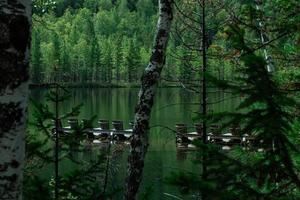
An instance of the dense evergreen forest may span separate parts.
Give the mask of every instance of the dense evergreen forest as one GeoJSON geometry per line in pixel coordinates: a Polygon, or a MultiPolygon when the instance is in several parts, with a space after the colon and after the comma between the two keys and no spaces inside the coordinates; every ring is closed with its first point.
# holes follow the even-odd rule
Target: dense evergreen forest
{"type": "MultiPolygon", "coordinates": [[[[35,0],[33,10],[33,22],[31,54],[31,71],[33,83],[48,83],[56,81],[68,83],[96,83],[104,85],[110,85],[115,84],[120,85],[136,83],[148,61],[157,17],[157,1],[151,0],[128,1],[124,0],[69,0],[47,1],[35,0]]],[[[274,9],[275,2],[266,2],[263,10],[259,11],[245,3],[237,2],[216,1],[209,3],[207,14],[208,36],[209,49],[208,55],[210,67],[209,71],[220,79],[230,79],[235,67],[239,65],[234,58],[240,55],[238,51],[232,52],[226,41],[227,35],[224,29],[231,24],[243,25],[248,29],[247,37],[253,47],[258,49],[261,44],[261,28],[270,37],[275,39],[267,48],[272,63],[276,63],[276,74],[281,79],[292,80],[299,72],[295,70],[299,63],[299,34],[290,34],[291,29],[296,29],[293,15],[297,13],[297,2],[292,1],[285,5],[285,1],[280,1],[281,7],[274,9]],[[260,28],[255,25],[260,18],[265,26],[260,28]]],[[[197,58],[201,53],[201,32],[199,24],[201,17],[194,13],[200,12],[199,4],[191,2],[178,2],[178,11],[175,15],[175,22],[170,41],[166,65],[163,75],[162,82],[173,85],[177,82],[186,83],[193,85],[198,84],[197,70],[202,63],[197,58]]]]}
{"type": "Polygon", "coordinates": [[[157,2],[150,0],[136,2],[101,0],[79,0],[77,1],[50,1],[45,8],[45,4],[40,5],[37,1],[34,7],[32,41],[32,75],[34,83],[46,83],[56,81],[76,83],[90,82],[108,84],[133,83],[137,83],[143,69],[147,63],[153,38],[157,13],[157,2]]]}

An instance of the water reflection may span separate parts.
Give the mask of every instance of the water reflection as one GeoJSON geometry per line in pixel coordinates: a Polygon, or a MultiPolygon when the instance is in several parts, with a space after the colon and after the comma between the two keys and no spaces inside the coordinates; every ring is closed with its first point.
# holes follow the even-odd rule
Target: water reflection
{"type": "MultiPolygon", "coordinates": [[[[175,194],[181,196],[173,186],[165,185],[163,181],[173,171],[177,169],[181,169],[198,172],[199,168],[192,163],[193,153],[182,150],[176,148],[174,132],[162,127],[167,127],[174,129],[175,123],[186,123],[191,125],[198,121],[193,120],[196,114],[193,113],[200,110],[199,95],[177,88],[160,88],[155,99],[154,104],[151,121],[151,125],[156,127],[151,128],[150,139],[150,145],[145,164],[144,179],[140,192],[141,196],[149,190],[153,190],[149,199],[165,199],[163,193],[175,194]]],[[[120,120],[124,121],[125,129],[129,128],[129,122],[133,120],[134,114],[134,108],[137,102],[138,88],[125,89],[123,88],[86,88],[82,89],[70,89],[71,94],[71,98],[61,104],[60,107],[61,113],[66,113],[70,111],[72,107],[81,103],[84,105],[79,116],[81,118],[89,118],[94,115],[99,119],[116,120],[120,120]]],[[[109,189],[123,188],[126,173],[128,150],[128,145],[120,144],[112,145],[111,154],[111,166],[109,184],[109,189]]],[[[209,102],[214,102],[218,100],[219,104],[211,105],[209,109],[215,112],[228,110],[227,111],[233,110],[238,100],[232,100],[229,93],[218,92],[216,93],[209,93],[209,102]],[[229,99],[226,101],[220,101],[223,99],[229,99]]],[[[76,158],[94,159],[99,153],[99,151],[105,151],[108,147],[104,144],[97,144],[87,143],[85,146],[85,154],[76,153],[72,156],[76,158]]],[[[40,102],[45,102],[44,96],[46,91],[41,89],[34,89],[31,94],[32,98],[40,102]]],[[[67,162],[61,165],[61,170],[68,170],[72,167],[67,162]]],[[[115,199],[122,199],[122,190],[119,195],[115,199]]],[[[29,107],[29,113],[32,114],[32,104],[29,107]]]]}

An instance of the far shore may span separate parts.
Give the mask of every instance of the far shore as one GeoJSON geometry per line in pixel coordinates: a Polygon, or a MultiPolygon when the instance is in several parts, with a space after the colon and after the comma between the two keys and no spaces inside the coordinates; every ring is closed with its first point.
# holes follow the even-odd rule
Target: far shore
{"type": "MultiPolygon", "coordinates": [[[[63,83],[33,83],[29,84],[29,88],[31,89],[40,88],[49,88],[53,87],[57,84],[67,88],[139,88],[140,86],[140,84],[136,83],[120,83],[122,84],[114,83],[97,83],[93,82],[79,83],[67,83],[61,82],[63,83]]],[[[164,83],[160,83],[159,86],[161,88],[177,88],[181,87],[179,84],[175,85],[174,83],[173,85],[164,83]]]]}

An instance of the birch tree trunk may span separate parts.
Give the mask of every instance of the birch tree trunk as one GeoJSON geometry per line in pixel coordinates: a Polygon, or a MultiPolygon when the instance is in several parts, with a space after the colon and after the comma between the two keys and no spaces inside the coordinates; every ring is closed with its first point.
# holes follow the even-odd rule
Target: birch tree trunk
{"type": "Polygon", "coordinates": [[[22,173],[25,154],[25,133],[26,111],[28,90],[29,66],[30,31],[31,23],[31,0],[0,0],[0,200],[22,200],[22,181],[23,177],[22,173]]]}
{"type": "MultiPolygon", "coordinates": [[[[261,17],[258,17],[258,25],[260,32],[260,36],[262,45],[268,44],[267,43],[269,42],[269,38],[267,34],[267,32],[265,29],[265,25],[262,16],[258,15],[261,17]]],[[[268,54],[267,47],[265,46],[264,45],[263,49],[264,56],[267,64],[267,70],[270,74],[271,73],[275,72],[275,64],[271,56],[271,55],[268,54]]],[[[263,11],[263,0],[255,0],[256,10],[259,12],[257,13],[262,13],[263,11]]]]}
{"type": "Polygon", "coordinates": [[[157,25],[157,30],[155,38],[154,45],[149,63],[145,70],[141,80],[141,87],[139,93],[138,105],[136,106],[133,133],[133,138],[131,142],[131,147],[130,154],[128,158],[128,173],[126,183],[125,199],[130,200],[137,199],[137,194],[142,177],[145,156],[147,151],[148,145],[149,122],[155,94],[156,92],[157,84],[163,67],[165,63],[166,52],[167,44],[171,27],[171,23],[173,18],[173,0],[159,0],[159,17],[157,25]]]}

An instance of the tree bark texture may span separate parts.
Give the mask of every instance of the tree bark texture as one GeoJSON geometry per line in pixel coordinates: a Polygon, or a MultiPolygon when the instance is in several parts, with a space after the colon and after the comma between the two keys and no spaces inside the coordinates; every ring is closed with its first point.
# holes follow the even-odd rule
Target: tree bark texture
{"type": "Polygon", "coordinates": [[[166,51],[169,36],[173,17],[173,0],[159,0],[159,17],[157,25],[157,30],[155,38],[154,45],[148,66],[146,68],[141,79],[141,86],[138,97],[138,103],[135,110],[135,115],[133,133],[133,137],[131,144],[130,154],[128,158],[128,171],[124,199],[131,200],[137,199],[137,195],[140,184],[142,180],[142,176],[145,158],[148,146],[149,122],[152,108],[159,78],[163,67],[165,63],[166,51]]]}
{"type": "MultiPolygon", "coordinates": [[[[269,42],[269,38],[266,31],[264,22],[261,16],[261,14],[263,11],[263,0],[255,0],[256,9],[259,14],[260,12],[260,14],[258,18],[258,25],[260,33],[260,37],[262,45],[268,44],[267,43],[269,42]]],[[[271,73],[275,71],[275,64],[272,57],[268,53],[266,45],[265,47],[264,45],[263,49],[264,56],[267,64],[267,70],[270,74],[271,73]]]]}
{"type": "Polygon", "coordinates": [[[22,190],[23,168],[25,153],[25,132],[26,112],[28,93],[30,42],[31,12],[31,0],[0,0],[0,200],[22,200],[22,190]]]}

